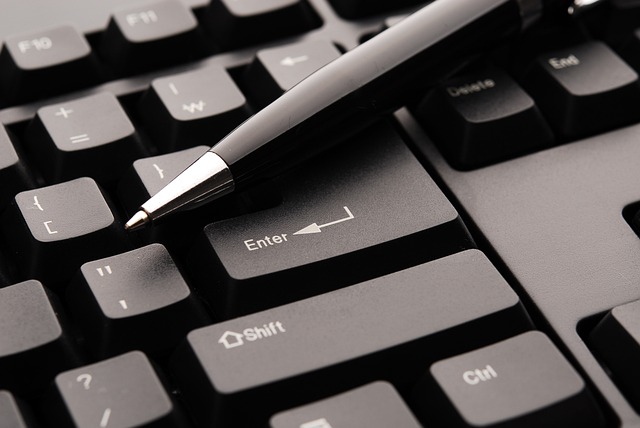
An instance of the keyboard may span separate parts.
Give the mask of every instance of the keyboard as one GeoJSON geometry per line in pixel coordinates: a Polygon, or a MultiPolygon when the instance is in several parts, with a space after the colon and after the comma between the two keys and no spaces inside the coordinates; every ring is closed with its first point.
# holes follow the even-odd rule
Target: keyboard
{"type": "Polygon", "coordinates": [[[224,135],[314,71],[398,22],[426,2],[418,0],[31,0],[0,0],[0,427],[356,428],[423,427],[640,427],[640,168],[640,1],[611,0],[576,19],[545,20],[513,41],[491,47],[443,80],[417,90],[404,107],[301,166],[140,231],[126,233],[122,225],[141,205],[224,135]]]}

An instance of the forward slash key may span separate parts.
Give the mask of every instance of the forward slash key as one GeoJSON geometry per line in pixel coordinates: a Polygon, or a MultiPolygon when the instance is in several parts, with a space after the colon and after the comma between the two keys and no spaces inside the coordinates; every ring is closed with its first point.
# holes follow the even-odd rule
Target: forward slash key
{"type": "Polygon", "coordinates": [[[104,412],[102,418],[100,422],[100,427],[102,428],[106,428],[108,425],[109,419],[111,414],[111,410],[110,408],[106,408],[104,412]]]}
{"type": "Polygon", "coordinates": [[[143,352],[136,351],[127,353],[89,365],[61,373],[57,376],[48,398],[53,405],[45,410],[50,412],[49,421],[55,417],[57,427],[90,427],[109,428],[132,427],[184,427],[186,422],[156,371],[143,352]],[[91,379],[89,385],[78,380],[84,377],[91,379]]]}

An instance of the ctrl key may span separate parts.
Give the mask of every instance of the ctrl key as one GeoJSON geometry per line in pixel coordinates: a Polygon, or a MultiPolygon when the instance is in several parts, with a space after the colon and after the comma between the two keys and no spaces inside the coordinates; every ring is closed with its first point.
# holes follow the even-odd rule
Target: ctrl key
{"type": "Polygon", "coordinates": [[[577,426],[586,428],[604,426],[603,418],[580,376],[543,333],[532,331],[473,351],[434,363],[430,369],[430,375],[417,386],[414,392],[415,407],[421,419],[439,422],[428,426],[456,427],[559,427],[577,426]]]}

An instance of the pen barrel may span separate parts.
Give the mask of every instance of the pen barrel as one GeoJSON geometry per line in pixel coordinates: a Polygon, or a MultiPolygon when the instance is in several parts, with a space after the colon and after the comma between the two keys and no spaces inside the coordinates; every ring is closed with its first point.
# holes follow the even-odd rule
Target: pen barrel
{"type": "Polygon", "coordinates": [[[212,148],[230,167],[237,187],[262,176],[273,176],[347,138],[370,123],[402,106],[414,94],[419,93],[466,64],[469,59],[492,47],[499,41],[520,33],[522,22],[520,2],[513,0],[437,0],[412,15],[312,74],[248,120],[212,148]]]}

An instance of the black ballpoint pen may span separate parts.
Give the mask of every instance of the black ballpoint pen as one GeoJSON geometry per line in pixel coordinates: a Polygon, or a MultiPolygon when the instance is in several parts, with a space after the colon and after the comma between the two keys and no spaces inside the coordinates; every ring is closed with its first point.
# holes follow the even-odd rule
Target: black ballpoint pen
{"type": "Polygon", "coordinates": [[[565,12],[573,13],[600,0],[436,0],[380,34],[340,57],[314,73],[247,120],[219,142],[159,192],[150,198],[126,224],[125,229],[134,230],[178,210],[199,205],[243,187],[259,178],[276,174],[292,164],[309,158],[381,116],[400,107],[410,93],[433,84],[462,65],[473,55],[495,45],[497,41],[516,35],[545,13],[565,12]]]}

